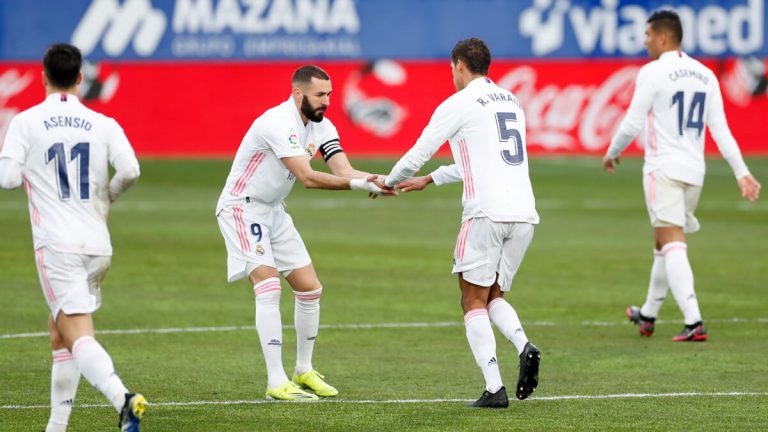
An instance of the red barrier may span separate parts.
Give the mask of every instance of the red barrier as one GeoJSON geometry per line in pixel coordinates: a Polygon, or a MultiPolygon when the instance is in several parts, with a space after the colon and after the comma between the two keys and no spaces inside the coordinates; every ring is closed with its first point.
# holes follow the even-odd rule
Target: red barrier
{"type": "MultiPolygon", "coordinates": [[[[232,156],[250,123],[265,110],[287,99],[290,93],[290,75],[299,64],[295,63],[134,63],[89,65],[85,70],[84,99],[89,106],[119,120],[140,156],[232,156]]],[[[498,61],[492,65],[490,77],[519,96],[527,112],[529,153],[602,154],[631,97],[635,75],[642,62],[602,61],[570,61],[525,63],[498,61]]],[[[320,63],[331,74],[334,90],[328,115],[340,131],[343,148],[351,155],[401,155],[414,143],[437,105],[454,91],[448,62],[405,62],[379,61],[372,64],[357,62],[320,63]]],[[[760,88],[741,62],[732,60],[721,64],[708,62],[720,75],[731,129],[745,154],[768,154],[768,145],[755,126],[768,119],[768,98],[764,95],[752,96],[760,88]]],[[[39,102],[45,96],[40,80],[41,67],[33,64],[0,64],[0,137],[4,136],[8,122],[15,113],[39,102]]],[[[708,142],[708,152],[716,151],[713,143],[708,142]]],[[[634,144],[628,151],[639,153],[639,148],[634,144]]]]}

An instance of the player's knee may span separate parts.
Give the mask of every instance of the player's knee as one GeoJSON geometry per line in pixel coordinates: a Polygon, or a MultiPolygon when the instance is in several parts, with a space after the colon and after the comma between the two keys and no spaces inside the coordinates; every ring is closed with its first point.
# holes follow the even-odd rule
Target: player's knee
{"type": "Polygon", "coordinates": [[[294,291],[295,301],[296,307],[300,310],[307,313],[311,313],[319,310],[320,300],[323,290],[321,285],[318,289],[307,291],[294,291]]]}
{"type": "Polygon", "coordinates": [[[50,332],[50,336],[51,348],[54,350],[65,348],[66,346],[64,339],[60,333],[53,327],[50,332]]]}
{"type": "Polygon", "coordinates": [[[279,278],[275,277],[269,277],[253,285],[254,295],[257,303],[261,303],[265,304],[270,303],[279,303],[281,292],[281,287],[279,278]]]}

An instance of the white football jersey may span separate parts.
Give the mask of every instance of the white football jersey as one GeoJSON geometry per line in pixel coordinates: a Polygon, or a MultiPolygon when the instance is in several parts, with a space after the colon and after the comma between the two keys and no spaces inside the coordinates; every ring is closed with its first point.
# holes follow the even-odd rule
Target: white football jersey
{"type": "Polygon", "coordinates": [[[736,143],[728,127],[724,111],[722,96],[717,78],[710,69],[681,51],[667,51],[656,60],[644,65],[639,71],[633,97],[626,116],[621,123],[608,150],[608,156],[616,158],[641,130],[645,130],[645,173],[659,170],[672,179],[699,186],[703,184],[705,169],[704,149],[705,131],[708,126],[721,154],[728,161],[738,178],[749,173],[736,143]]]}
{"type": "Polygon", "coordinates": [[[87,108],[73,94],[55,93],[50,95],[40,104],[18,114],[12,119],[0,154],[0,158],[9,158],[21,164],[25,187],[28,197],[35,249],[46,247],[62,252],[90,255],[112,255],[112,249],[107,224],[109,202],[108,179],[108,165],[118,157],[128,153],[135,160],[135,154],[121,127],[115,120],[87,108]]]}
{"type": "Polygon", "coordinates": [[[225,206],[241,204],[247,202],[272,206],[282,203],[292,189],[295,178],[282,162],[281,158],[305,155],[310,160],[319,150],[326,161],[332,156],[342,151],[337,130],[327,117],[317,123],[310,121],[304,125],[293,99],[291,97],[285,102],[268,110],[254,121],[240,144],[227,180],[218,202],[217,213],[225,206]]]}
{"type": "Polygon", "coordinates": [[[397,163],[387,178],[387,184],[393,185],[411,177],[447,140],[459,172],[448,175],[449,179],[457,180],[461,178],[464,184],[462,200],[463,208],[462,221],[475,217],[486,217],[497,222],[525,222],[535,224],[539,222],[539,217],[535,209],[535,201],[529,176],[526,146],[526,123],[523,109],[515,96],[507,90],[499,87],[488,78],[477,78],[439,105],[417,142],[397,163]]]}

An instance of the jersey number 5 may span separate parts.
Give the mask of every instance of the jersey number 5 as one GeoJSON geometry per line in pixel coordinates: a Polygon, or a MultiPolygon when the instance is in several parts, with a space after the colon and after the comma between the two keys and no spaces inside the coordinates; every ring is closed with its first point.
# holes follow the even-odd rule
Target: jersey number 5
{"type": "Polygon", "coordinates": [[[704,129],[703,116],[706,94],[703,92],[695,92],[687,111],[688,111],[687,121],[684,126],[685,111],[684,106],[685,95],[683,91],[678,91],[673,95],[671,105],[678,104],[678,119],[679,135],[682,136],[684,127],[696,130],[699,137],[704,129]]]}
{"type": "Polygon", "coordinates": [[[68,171],[68,163],[76,159],[78,160],[78,182],[80,198],[83,202],[89,200],[89,143],[85,142],[81,142],[71,148],[69,157],[67,157],[65,147],[63,143],[56,143],[51,146],[46,153],[46,164],[53,161],[58,182],[59,196],[60,200],[67,201],[70,199],[70,185],[68,171]]]}
{"type": "Polygon", "coordinates": [[[513,146],[512,151],[505,149],[501,151],[501,157],[508,165],[520,165],[524,160],[524,144],[519,130],[513,127],[509,127],[508,123],[513,123],[517,121],[516,113],[508,112],[497,112],[496,117],[499,136],[499,142],[506,143],[513,139],[513,146]]]}

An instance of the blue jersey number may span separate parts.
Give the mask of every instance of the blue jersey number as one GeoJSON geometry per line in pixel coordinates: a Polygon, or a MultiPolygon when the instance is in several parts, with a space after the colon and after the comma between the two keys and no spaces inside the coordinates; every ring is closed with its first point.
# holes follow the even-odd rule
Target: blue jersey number
{"type": "Polygon", "coordinates": [[[519,130],[513,127],[508,124],[517,122],[517,114],[509,112],[498,112],[496,115],[497,124],[499,135],[499,141],[503,143],[508,143],[511,139],[513,142],[512,151],[505,149],[501,151],[501,157],[508,165],[520,165],[524,160],[524,144],[519,130]]]}
{"type": "Polygon", "coordinates": [[[60,201],[68,201],[70,198],[70,185],[68,171],[68,163],[76,159],[78,164],[78,184],[80,199],[83,201],[89,201],[89,143],[83,142],[72,147],[69,158],[66,155],[66,150],[63,143],[54,143],[48,150],[46,154],[46,165],[54,160],[57,180],[58,180],[60,201]]]}
{"type": "Polygon", "coordinates": [[[250,227],[252,235],[256,236],[258,237],[257,242],[260,242],[262,239],[262,229],[259,223],[253,223],[250,227]]]}
{"type": "Polygon", "coordinates": [[[697,131],[697,135],[700,136],[704,128],[703,115],[706,96],[706,93],[702,92],[694,92],[688,111],[687,120],[684,125],[685,115],[684,99],[685,101],[684,91],[679,91],[673,95],[671,105],[678,104],[678,123],[679,135],[682,136],[684,127],[685,128],[693,129],[697,131]]]}

